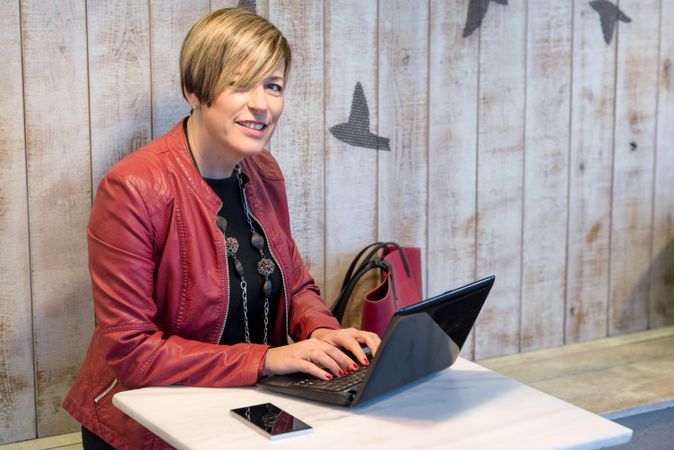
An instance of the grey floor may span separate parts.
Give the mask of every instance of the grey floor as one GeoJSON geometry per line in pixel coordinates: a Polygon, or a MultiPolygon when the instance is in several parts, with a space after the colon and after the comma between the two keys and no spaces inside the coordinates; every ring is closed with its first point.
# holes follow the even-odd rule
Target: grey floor
{"type": "Polygon", "coordinates": [[[633,436],[630,442],[623,445],[612,447],[612,449],[621,450],[670,450],[674,449],[674,407],[662,410],[626,417],[615,421],[633,430],[633,436]]]}

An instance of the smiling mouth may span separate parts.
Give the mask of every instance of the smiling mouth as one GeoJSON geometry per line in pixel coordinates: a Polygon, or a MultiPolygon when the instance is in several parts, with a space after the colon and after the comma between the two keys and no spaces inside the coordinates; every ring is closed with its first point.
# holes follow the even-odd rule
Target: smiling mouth
{"type": "Polygon", "coordinates": [[[266,126],[268,126],[263,123],[250,121],[240,121],[236,123],[244,127],[259,131],[263,130],[266,126]]]}

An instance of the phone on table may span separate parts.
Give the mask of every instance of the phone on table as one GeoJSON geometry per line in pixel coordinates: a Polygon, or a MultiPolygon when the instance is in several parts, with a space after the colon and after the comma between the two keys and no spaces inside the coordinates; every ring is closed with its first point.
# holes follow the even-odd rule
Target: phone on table
{"type": "Polygon", "coordinates": [[[308,433],[312,431],[312,427],[271,403],[265,403],[251,406],[233,409],[229,412],[236,418],[249,425],[262,434],[273,440],[304,434],[308,433]]]}

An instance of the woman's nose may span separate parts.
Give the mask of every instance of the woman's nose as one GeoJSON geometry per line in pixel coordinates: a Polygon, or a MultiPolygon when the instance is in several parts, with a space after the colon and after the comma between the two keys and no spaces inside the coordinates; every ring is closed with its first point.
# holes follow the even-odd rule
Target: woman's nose
{"type": "Polygon", "coordinates": [[[248,105],[251,110],[258,111],[264,111],[267,107],[267,103],[263,85],[259,85],[251,89],[248,101],[248,105]]]}

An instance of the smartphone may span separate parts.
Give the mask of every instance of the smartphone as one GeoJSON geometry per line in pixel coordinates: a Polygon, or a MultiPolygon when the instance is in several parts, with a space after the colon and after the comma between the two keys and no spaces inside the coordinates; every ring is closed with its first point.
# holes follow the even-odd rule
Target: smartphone
{"type": "Polygon", "coordinates": [[[260,433],[273,440],[304,434],[308,433],[312,431],[312,427],[271,403],[264,403],[251,406],[233,409],[230,411],[233,416],[238,419],[249,425],[260,433]]]}

